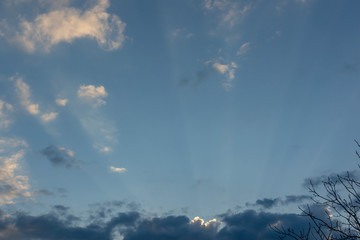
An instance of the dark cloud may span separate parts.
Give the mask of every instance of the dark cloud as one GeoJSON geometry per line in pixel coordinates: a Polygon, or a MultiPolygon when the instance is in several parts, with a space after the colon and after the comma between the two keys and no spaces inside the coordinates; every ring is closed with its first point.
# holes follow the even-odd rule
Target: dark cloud
{"type": "MultiPolygon", "coordinates": [[[[199,218],[190,219],[184,215],[176,216],[156,217],[150,218],[143,216],[138,212],[121,212],[116,214],[108,220],[98,219],[88,224],[80,223],[79,218],[70,214],[71,210],[67,206],[55,205],[50,213],[38,216],[34,216],[24,213],[18,213],[12,216],[4,217],[0,218],[0,239],[15,240],[63,240],[67,239],[72,240],[108,240],[113,239],[114,234],[121,235],[124,240],[210,240],[232,240],[241,239],[264,240],[273,240],[278,239],[278,234],[273,231],[270,226],[283,226],[285,229],[290,228],[299,231],[308,226],[308,218],[291,213],[287,214],[271,213],[252,210],[248,210],[238,213],[228,212],[218,216],[222,224],[218,221],[214,220],[207,222],[199,218]]],[[[324,206],[312,205],[311,210],[313,213],[322,218],[326,217],[326,212],[324,206]]],[[[0,210],[1,217],[7,214],[0,210]]]]}
{"type": "Polygon", "coordinates": [[[209,66],[205,66],[204,68],[196,72],[196,73],[194,78],[190,78],[188,77],[184,78],[179,81],[178,86],[183,87],[190,85],[192,85],[195,87],[202,84],[204,82],[209,79],[214,75],[216,74],[216,71],[212,68],[209,66]]]}
{"type": "Polygon", "coordinates": [[[33,216],[23,213],[19,213],[12,217],[1,218],[0,223],[0,239],[15,240],[30,240],[34,239],[41,240],[63,240],[67,239],[72,240],[108,240],[112,239],[112,231],[117,226],[122,226],[129,227],[134,225],[135,221],[139,218],[139,214],[135,212],[121,213],[103,225],[96,225],[92,224],[85,226],[74,226],[73,221],[68,221],[69,217],[64,218],[54,212],[48,214],[37,216],[33,216]]]}
{"type": "Polygon", "coordinates": [[[323,183],[330,180],[331,181],[337,181],[338,179],[338,177],[342,177],[349,176],[349,177],[354,179],[355,180],[359,179],[360,174],[359,170],[352,170],[354,171],[350,171],[338,173],[333,173],[329,175],[324,175],[315,177],[307,178],[304,181],[302,185],[303,187],[308,188],[310,187],[310,184],[311,182],[314,187],[317,187],[321,185],[323,185],[323,183]]]}
{"type": "Polygon", "coordinates": [[[74,167],[80,167],[81,164],[82,163],[74,158],[74,154],[72,151],[59,146],[51,145],[41,151],[41,152],[53,165],[54,166],[62,166],[67,168],[74,167]]]}
{"type": "Polygon", "coordinates": [[[260,207],[264,209],[270,209],[277,206],[282,205],[282,206],[285,205],[303,202],[303,201],[312,199],[311,198],[311,197],[307,195],[289,195],[284,198],[286,199],[276,198],[272,198],[274,199],[269,198],[259,199],[254,203],[246,203],[246,206],[249,207],[260,207]]]}

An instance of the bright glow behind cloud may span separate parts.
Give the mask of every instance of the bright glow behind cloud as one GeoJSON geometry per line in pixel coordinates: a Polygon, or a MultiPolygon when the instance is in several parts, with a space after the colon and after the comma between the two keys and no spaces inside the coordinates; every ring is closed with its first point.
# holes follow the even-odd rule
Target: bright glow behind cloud
{"type": "Polygon", "coordinates": [[[119,168],[112,166],[110,166],[110,170],[111,172],[122,173],[126,172],[128,170],[125,168],[119,168]]]}
{"type": "Polygon", "coordinates": [[[61,42],[65,42],[70,43],[74,40],[80,38],[88,38],[95,39],[100,47],[106,50],[115,50],[121,47],[125,39],[124,32],[126,24],[122,22],[118,16],[107,13],[106,10],[109,6],[109,0],[99,0],[95,6],[85,11],[71,7],[61,6],[59,9],[42,14],[37,16],[33,22],[23,21],[21,23],[21,31],[17,33],[16,40],[23,46],[26,51],[31,52],[41,49],[48,51],[53,46],[61,42]]]}

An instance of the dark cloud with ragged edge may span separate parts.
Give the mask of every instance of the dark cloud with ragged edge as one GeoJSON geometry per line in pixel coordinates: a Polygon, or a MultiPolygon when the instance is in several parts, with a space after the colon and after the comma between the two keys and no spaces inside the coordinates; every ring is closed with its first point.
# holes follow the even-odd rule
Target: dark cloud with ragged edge
{"type": "Polygon", "coordinates": [[[41,153],[51,162],[53,166],[70,168],[73,167],[80,167],[82,163],[74,158],[74,153],[73,151],[60,146],[53,145],[49,145],[49,146],[42,150],[41,153]]]}
{"type": "MultiPolygon", "coordinates": [[[[291,228],[297,231],[307,228],[309,219],[292,213],[272,213],[252,210],[248,210],[238,213],[229,212],[218,216],[220,220],[211,220],[207,222],[197,216],[192,220],[186,216],[182,215],[178,216],[173,215],[164,217],[148,217],[136,211],[125,212],[121,212],[108,219],[96,219],[88,224],[81,224],[78,217],[71,215],[71,210],[67,207],[61,205],[53,206],[53,210],[46,214],[35,216],[21,212],[5,217],[6,212],[1,212],[0,225],[0,239],[15,240],[30,240],[34,239],[41,240],[62,240],[66,239],[81,240],[107,240],[114,239],[114,236],[121,236],[125,240],[160,240],[230,240],[241,239],[264,240],[273,240],[278,239],[278,235],[270,226],[282,226],[286,229],[291,228]]],[[[311,205],[311,211],[320,217],[325,219],[326,215],[324,206],[315,205],[311,205]]]]}
{"type": "Polygon", "coordinates": [[[349,171],[337,173],[334,173],[327,175],[318,176],[314,177],[306,178],[302,184],[302,185],[304,188],[308,188],[312,185],[311,184],[315,187],[317,187],[321,185],[323,185],[324,182],[329,181],[329,180],[333,182],[338,180],[338,177],[345,177],[347,176],[355,180],[358,180],[360,176],[360,171],[358,170],[352,170],[354,171],[349,171]]]}
{"type": "Polygon", "coordinates": [[[307,200],[311,200],[311,196],[305,195],[289,195],[284,198],[286,199],[278,198],[265,198],[256,200],[256,202],[254,203],[246,203],[246,206],[249,207],[260,207],[266,209],[270,209],[280,205],[286,205],[291,204],[300,203],[307,200]]]}

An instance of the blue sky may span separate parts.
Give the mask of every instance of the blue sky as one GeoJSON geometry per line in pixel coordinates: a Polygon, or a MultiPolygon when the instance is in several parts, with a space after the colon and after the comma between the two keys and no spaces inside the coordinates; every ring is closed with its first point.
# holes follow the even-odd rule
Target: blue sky
{"type": "Polygon", "coordinates": [[[193,0],[176,1],[98,0],[79,1],[21,0],[3,0],[0,6],[0,161],[0,205],[10,214],[21,210],[38,216],[47,213],[56,206],[63,206],[74,214],[86,215],[93,206],[121,201],[126,208],[151,216],[185,215],[191,219],[197,216],[207,221],[231,209],[257,209],[256,201],[260,199],[278,199],[274,212],[296,212],[299,201],[286,202],[286,196],[301,197],[309,193],[303,185],[305,179],[356,169],[355,143],[360,131],[358,105],[359,101],[360,41],[358,1],[284,0],[271,1],[193,0]]]}

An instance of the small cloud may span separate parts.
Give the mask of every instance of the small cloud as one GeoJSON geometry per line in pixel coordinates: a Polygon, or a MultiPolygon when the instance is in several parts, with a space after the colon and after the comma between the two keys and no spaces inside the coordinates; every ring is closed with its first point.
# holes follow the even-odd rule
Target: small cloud
{"type": "Polygon", "coordinates": [[[245,42],[245,43],[241,45],[241,46],[237,52],[238,55],[243,55],[247,53],[251,48],[251,46],[250,42],[245,42]]]}
{"type": "Polygon", "coordinates": [[[51,162],[53,166],[63,166],[67,168],[75,167],[79,167],[81,165],[79,161],[74,158],[74,153],[73,151],[60,146],[50,145],[41,151],[42,154],[51,162]]]}
{"type": "Polygon", "coordinates": [[[63,107],[67,105],[68,100],[66,99],[57,98],[55,101],[57,105],[62,106],[63,107]]]}
{"type": "Polygon", "coordinates": [[[57,117],[58,113],[56,112],[49,112],[51,113],[43,114],[41,116],[42,120],[46,122],[53,120],[57,117]]]}
{"type": "Polygon", "coordinates": [[[221,64],[217,61],[215,61],[212,65],[213,69],[217,71],[219,73],[227,76],[227,78],[222,84],[225,89],[229,91],[232,86],[232,81],[234,80],[235,76],[235,69],[237,68],[237,64],[234,62],[229,63],[231,64],[221,64]]]}
{"type": "Polygon", "coordinates": [[[122,173],[126,172],[128,170],[125,168],[119,168],[111,166],[110,165],[110,170],[111,172],[122,173]]]}
{"type": "Polygon", "coordinates": [[[103,98],[107,97],[108,95],[104,87],[105,86],[83,85],[81,86],[80,86],[77,92],[79,98],[85,100],[94,104],[94,106],[98,106],[101,105],[106,104],[106,102],[103,98]]]}
{"type": "Polygon", "coordinates": [[[101,149],[99,150],[102,152],[109,152],[111,149],[110,148],[105,146],[106,147],[104,147],[101,149]]]}
{"type": "Polygon", "coordinates": [[[224,65],[217,62],[216,62],[212,64],[213,68],[217,71],[222,74],[224,74],[228,71],[229,67],[228,65],[224,65]]]}
{"type": "Polygon", "coordinates": [[[26,107],[27,110],[30,114],[35,115],[39,114],[39,105],[37,104],[31,104],[27,106],[26,107]]]}
{"type": "Polygon", "coordinates": [[[124,32],[126,24],[116,15],[110,14],[106,11],[110,5],[108,0],[98,0],[92,7],[86,10],[76,8],[68,6],[68,2],[64,1],[55,8],[46,13],[40,14],[32,21],[21,20],[20,25],[21,30],[17,32],[13,40],[17,42],[28,52],[33,52],[37,50],[42,50],[49,51],[51,47],[62,42],[70,43],[79,38],[88,38],[96,40],[99,46],[105,50],[111,51],[120,48],[125,40],[124,32]]]}

